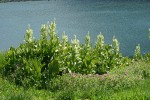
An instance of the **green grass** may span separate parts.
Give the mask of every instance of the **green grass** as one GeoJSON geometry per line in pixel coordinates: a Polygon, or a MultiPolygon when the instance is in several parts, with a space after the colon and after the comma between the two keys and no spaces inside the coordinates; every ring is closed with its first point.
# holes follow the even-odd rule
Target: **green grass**
{"type": "Polygon", "coordinates": [[[33,88],[27,89],[25,89],[21,87],[16,86],[15,84],[11,83],[4,79],[0,78],[0,100],[46,100],[54,98],[52,97],[52,93],[50,91],[42,90],[37,90],[33,88]]]}
{"type": "Polygon", "coordinates": [[[143,81],[142,84],[138,85],[137,87],[124,90],[114,93],[110,96],[111,98],[112,99],[116,100],[114,99],[121,100],[149,100],[150,96],[150,79],[147,79],[143,81]]]}
{"type": "MultiPolygon", "coordinates": [[[[20,86],[17,86],[13,83],[9,81],[4,78],[3,79],[1,73],[0,76],[0,100],[79,100],[77,99],[83,100],[87,99],[88,100],[148,100],[150,97],[150,65],[148,60],[148,62],[142,61],[135,61],[137,62],[133,62],[130,66],[118,68],[111,70],[108,74],[102,75],[91,75],[71,74],[65,74],[65,75],[54,78],[51,83],[48,84],[48,89],[39,90],[32,87],[33,88],[24,88],[20,86]]],[[[2,68],[6,62],[4,60],[4,54],[0,53],[0,68],[2,68]]]]}
{"type": "Polygon", "coordinates": [[[14,84],[7,81],[1,78],[0,79],[0,99],[3,100],[39,100],[58,99],[68,99],[66,98],[75,99],[79,99],[79,98],[83,99],[87,99],[98,100],[98,99],[105,100],[148,100],[150,97],[150,80],[148,79],[144,80],[141,84],[136,86],[137,87],[132,88],[132,87],[128,89],[118,90],[120,91],[115,91],[110,89],[101,91],[96,93],[96,92],[92,94],[92,90],[86,91],[68,91],[70,90],[63,91],[51,92],[48,90],[37,90],[33,88],[27,89],[23,89],[25,88],[15,86],[14,84]]]}

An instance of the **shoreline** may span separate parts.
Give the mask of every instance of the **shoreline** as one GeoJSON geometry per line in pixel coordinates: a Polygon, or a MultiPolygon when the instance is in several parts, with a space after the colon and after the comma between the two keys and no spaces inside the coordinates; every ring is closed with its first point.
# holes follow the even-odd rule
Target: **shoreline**
{"type": "MultiPolygon", "coordinates": [[[[52,1],[50,0],[0,0],[0,3],[15,2],[20,2],[33,1],[52,1]]],[[[135,2],[150,2],[150,0],[128,0],[132,2],[134,1],[135,2]]],[[[100,0],[103,1],[108,1],[106,2],[110,1],[111,3],[111,1],[120,2],[125,2],[127,0],[100,0]]],[[[57,0],[55,0],[55,1],[56,1],[57,0]]]]}
{"type": "Polygon", "coordinates": [[[43,1],[41,0],[0,0],[0,3],[4,3],[13,2],[20,2],[33,1],[43,1]]]}

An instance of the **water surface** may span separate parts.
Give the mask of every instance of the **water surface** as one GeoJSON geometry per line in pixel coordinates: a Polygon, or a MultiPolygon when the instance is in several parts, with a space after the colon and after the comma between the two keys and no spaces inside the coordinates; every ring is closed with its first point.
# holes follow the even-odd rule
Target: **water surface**
{"type": "Polygon", "coordinates": [[[11,46],[17,47],[21,43],[23,42],[25,32],[29,23],[34,32],[34,38],[39,38],[40,34],[40,30],[41,24],[47,23],[47,21],[52,21],[56,18],[57,28],[57,32],[60,37],[63,31],[69,36],[69,39],[73,39],[75,33],[78,39],[83,43],[84,43],[85,36],[89,30],[91,37],[91,42],[94,44],[96,40],[96,36],[101,32],[105,38],[105,43],[112,43],[112,37],[115,36],[119,40],[120,44],[120,51],[125,55],[133,55],[134,51],[136,45],[140,44],[142,53],[146,53],[150,51],[150,42],[148,38],[148,30],[150,27],[150,2],[121,2],[109,1],[91,0],[53,0],[49,1],[38,1],[18,2],[0,3],[0,51],[7,50],[11,46]]]}

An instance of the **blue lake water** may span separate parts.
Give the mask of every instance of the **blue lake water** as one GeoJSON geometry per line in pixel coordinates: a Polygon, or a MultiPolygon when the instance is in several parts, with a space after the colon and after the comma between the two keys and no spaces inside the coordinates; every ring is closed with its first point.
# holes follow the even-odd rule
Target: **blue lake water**
{"type": "Polygon", "coordinates": [[[0,3],[0,51],[5,51],[11,46],[17,47],[21,43],[23,42],[25,32],[29,23],[33,30],[34,34],[33,34],[35,38],[39,38],[40,34],[40,29],[41,25],[53,20],[56,19],[57,28],[57,32],[60,37],[63,31],[68,35],[70,40],[74,38],[74,34],[76,34],[78,39],[84,44],[85,35],[90,31],[91,41],[94,45],[96,40],[96,36],[101,32],[105,38],[105,43],[111,44],[113,36],[117,38],[120,43],[120,51],[125,55],[133,55],[134,51],[136,45],[140,44],[142,53],[146,53],[150,51],[150,41],[148,38],[148,30],[150,27],[150,2],[121,2],[109,1],[105,2],[100,0],[52,0],[50,1],[38,1],[18,2],[0,3]]]}

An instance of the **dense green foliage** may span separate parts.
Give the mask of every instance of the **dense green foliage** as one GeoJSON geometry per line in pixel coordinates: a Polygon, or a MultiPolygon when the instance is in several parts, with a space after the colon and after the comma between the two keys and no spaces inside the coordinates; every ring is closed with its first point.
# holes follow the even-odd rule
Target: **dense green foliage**
{"type": "Polygon", "coordinates": [[[20,44],[19,48],[14,48],[12,47],[7,51],[5,59],[7,63],[5,65],[3,69],[3,75],[8,77],[11,81],[13,81],[18,84],[25,86],[33,86],[33,85],[37,87],[42,88],[46,87],[49,82],[50,82],[52,78],[56,77],[57,75],[61,75],[65,73],[71,73],[92,74],[102,74],[106,73],[112,69],[121,66],[126,66],[129,64],[130,60],[127,58],[122,56],[120,52],[119,51],[119,43],[115,37],[113,37],[112,44],[113,45],[105,44],[104,41],[104,36],[100,33],[97,37],[96,43],[94,47],[91,46],[90,39],[90,37],[89,32],[87,36],[86,37],[85,42],[86,43],[81,45],[79,41],[76,37],[70,42],[68,42],[68,37],[63,33],[62,37],[60,40],[56,33],[56,25],[54,21],[50,24],[42,25],[40,38],[41,39],[37,40],[33,37],[33,33],[29,26],[27,30],[24,39],[25,39],[25,43],[20,44]]]}
{"type": "Polygon", "coordinates": [[[63,99],[72,100],[79,100],[77,99],[86,100],[84,99],[93,100],[144,100],[148,100],[150,97],[150,79],[149,81],[150,75],[150,64],[147,62],[141,61],[137,61],[139,62],[135,62],[131,65],[126,67],[121,67],[117,69],[114,69],[109,72],[109,74],[101,75],[84,75],[72,73],[73,74],[68,74],[61,76],[57,78],[53,78],[51,82],[47,85],[49,86],[47,90],[39,90],[32,88],[27,89],[22,87],[17,86],[13,83],[10,82],[5,79],[2,79],[0,75],[0,99],[3,100],[38,100],[50,100],[48,99],[57,100],[65,100],[63,99]]]}
{"type": "Polygon", "coordinates": [[[142,90],[143,86],[145,88],[143,91],[148,90],[146,91],[150,91],[150,88],[148,88],[148,83],[143,83],[150,78],[150,68],[149,63],[147,63],[139,61],[140,62],[135,62],[135,63],[129,66],[111,70],[109,74],[99,75],[90,75],[72,74],[67,74],[62,76],[58,78],[53,79],[53,80],[50,85],[49,89],[54,92],[57,93],[57,99],[63,99],[61,100],[68,99],[78,99],[83,98],[81,99],[101,100],[118,100],[120,97],[120,100],[126,100],[126,98],[135,100],[134,99],[135,97],[135,95],[137,95],[136,100],[139,99],[145,99],[149,97],[150,95],[149,93],[144,95],[142,91],[141,93],[140,87],[142,90]],[[125,93],[127,91],[131,91],[129,93],[125,93]],[[123,93],[124,93],[126,94],[124,96],[123,93]],[[117,94],[120,94],[118,97],[117,94]]]}

